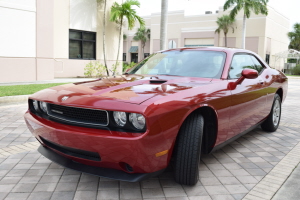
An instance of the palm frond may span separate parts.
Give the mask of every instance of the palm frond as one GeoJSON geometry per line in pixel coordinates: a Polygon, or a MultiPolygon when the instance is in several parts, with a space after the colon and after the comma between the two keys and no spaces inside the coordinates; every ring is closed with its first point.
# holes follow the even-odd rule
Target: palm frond
{"type": "Polygon", "coordinates": [[[221,30],[225,33],[223,34],[227,34],[230,28],[232,28],[234,31],[234,27],[233,25],[235,21],[235,20],[231,18],[231,17],[227,15],[224,15],[218,18],[217,19],[216,24],[217,22],[218,27],[215,31],[215,33],[220,33],[221,31],[221,30]]]}
{"type": "Polygon", "coordinates": [[[251,12],[250,13],[251,5],[249,4],[245,4],[244,9],[244,13],[247,18],[250,18],[251,12]]]}
{"type": "Polygon", "coordinates": [[[231,19],[235,19],[236,16],[240,10],[239,6],[235,6],[231,11],[229,15],[231,19]]]}
{"type": "Polygon", "coordinates": [[[137,0],[128,0],[124,3],[128,3],[130,5],[134,5],[140,7],[140,2],[137,0]]]}
{"type": "Polygon", "coordinates": [[[127,19],[128,25],[128,29],[131,30],[134,28],[136,20],[137,21],[140,23],[140,26],[144,26],[145,22],[144,21],[141,17],[137,15],[136,10],[131,7],[134,6],[140,6],[140,4],[138,0],[128,0],[121,4],[118,4],[116,1],[111,8],[111,12],[110,21],[112,21],[118,24],[119,24],[123,23],[123,19],[127,19]]]}
{"type": "Polygon", "coordinates": [[[268,11],[267,6],[268,0],[227,0],[224,5],[224,10],[226,10],[234,6],[229,15],[230,15],[231,18],[235,18],[239,11],[243,10],[247,18],[249,18],[251,14],[251,10],[252,11],[256,14],[261,14],[259,13],[266,15],[268,14],[268,11]]]}
{"type": "Polygon", "coordinates": [[[138,29],[133,38],[136,41],[141,41],[143,45],[150,39],[150,29],[146,29],[145,27],[142,27],[138,28],[138,29]]]}
{"type": "Polygon", "coordinates": [[[223,5],[224,10],[230,9],[229,8],[237,3],[237,0],[227,0],[224,5],[224,7],[223,5]]]}

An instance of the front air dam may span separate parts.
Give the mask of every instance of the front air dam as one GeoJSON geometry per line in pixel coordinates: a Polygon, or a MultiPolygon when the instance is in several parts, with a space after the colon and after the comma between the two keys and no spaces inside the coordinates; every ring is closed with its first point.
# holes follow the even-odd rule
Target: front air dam
{"type": "Polygon", "coordinates": [[[97,167],[88,165],[85,165],[74,161],[55,152],[49,148],[45,147],[41,144],[38,150],[41,154],[50,160],[66,168],[67,168],[85,173],[94,175],[107,178],[123,181],[134,182],[138,182],[158,175],[164,172],[165,169],[150,173],[127,173],[123,171],[114,169],[97,167]]]}

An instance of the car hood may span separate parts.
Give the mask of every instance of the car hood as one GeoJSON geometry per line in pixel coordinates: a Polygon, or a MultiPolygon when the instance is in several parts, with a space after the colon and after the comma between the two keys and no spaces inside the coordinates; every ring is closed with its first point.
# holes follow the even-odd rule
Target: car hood
{"type": "Polygon", "coordinates": [[[136,75],[126,75],[112,78],[104,78],[91,81],[62,85],[43,90],[33,95],[32,98],[53,102],[63,102],[62,97],[67,97],[66,103],[70,103],[72,104],[83,100],[82,98],[86,97],[85,99],[101,100],[102,99],[126,102],[135,104],[139,104],[155,96],[161,95],[162,96],[171,95],[179,92],[211,83],[212,78],[206,78],[183,77],[175,76],[154,76],[146,75],[148,76],[136,75]]]}

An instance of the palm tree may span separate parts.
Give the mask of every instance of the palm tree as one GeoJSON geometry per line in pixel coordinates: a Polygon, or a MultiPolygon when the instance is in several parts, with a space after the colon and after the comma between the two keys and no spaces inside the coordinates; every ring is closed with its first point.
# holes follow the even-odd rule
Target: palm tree
{"type": "Polygon", "coordinates": [[[105,46],[106,48],[105,41],[106,25],[106,9],[107,3],[106,1],[108,0],[98,0],[98,3],[102,3],[104,4],[103,7],[104,5],[103,18],[103,31],[102,29],[103,33],[103,50],[104,64],[106,71],[108,77],[109,75],[109,73],[106,60],[106,50],[105,46]]]}
{"type": "Polygon", "coordinates": [[[225,47],[227,47],[227,34],[230,28],[232,28],[233,33],[234,31],[233,23],[235,22],[235,19],[233,19],[229,16],[227,15],[223,15],[223,16],[218,18],[216,22],[218,26],[218,27],[215,31],[215,33],[219,33],[223,30],[225,38],[225,47]]]}
{"type": "Polygon", "coordinates": [[[289,34],[287,34],[290,40],[289,49],[294,49],[300,51],[300,23],[296,23],[295,25],[294,23],[294,31],[290,32],[287,33],[289,34]]]}
{"type": "Polygon", "coordinates": [[[124,19],[127,19],[128,26],[128,30],[132,30],[135,26],[135,22],[138,21],[140,25],[140,26],[144,26],[145,24],[144,20],[139,16],[137,15],[136,10],[131,7],[134,6],[140,7],[140,4],[138,0],[126,0],[124,3],[120,4],[116,2],[115,1],[113,5],[111,8],[111,12],[110,21],[117,23],[119,26],[119,39],[117,56],[116,63],[114,67],[113,74],[114,76],[117,67],[118,65],[119,55],[121,42],[123,23],[124,25],[124,19]]]}
{"type": "Polygon", "coordinates": [[[168,4],[168,0],[161,0],[161,19],[160,36],[160,50],[162,50],[166,49],[166,43],[167,27],[167,20],[168,4]]]}
{"type": "Polygon", "coordinates": [[[150,29],[146,29],[145,27],[140,27],[142,28],[139,28],[137,32],[136,32],[134,37],[132,38],[136,41],[141,41],[142,47],[142,54],[144,58],[144,48],[146,44],[146,43],[150,38],[150,29]]]}
{"type": "Polygon", "coordinates": [[[241,9],[242,11],[243,9],[243,29],[242,34],[243,32],[242,39],[242,48],[245,49],[245,43],[246,23],[246,18],[249,18],[252,10],[256,14],[260,14],[268,15],[268,11],[267,6],[268,0],[227,0],[224,5],[224,10],[226,10],[233,6],[235,7],[230,11],[229,17],[230,16],[233,20],[241,9]]]}

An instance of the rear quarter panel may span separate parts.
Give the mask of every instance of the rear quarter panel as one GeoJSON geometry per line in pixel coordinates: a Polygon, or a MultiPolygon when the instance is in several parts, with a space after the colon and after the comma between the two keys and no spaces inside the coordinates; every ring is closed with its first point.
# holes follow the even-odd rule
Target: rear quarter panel
{"type": "Polygon", "coordinates": [[[282,103],[283,103],[286,97],[288,88],[288,78],[281,72],[277,70],[270,68],[267,69],[266,78],[266,83],[268,86],[268,93],[267,100],[266,104],[267,114],[269,114],[272,106],[275,94],[281,89],[282,89],[282,103]]]}

